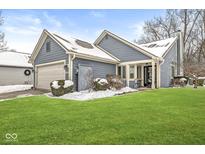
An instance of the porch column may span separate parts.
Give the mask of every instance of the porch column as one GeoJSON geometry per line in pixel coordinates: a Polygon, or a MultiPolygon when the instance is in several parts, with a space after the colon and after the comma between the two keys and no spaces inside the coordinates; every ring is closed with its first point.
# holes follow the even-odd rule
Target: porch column
{"type": "Polygon", "coordinates": [[[129,65],[126,65],[126,81],[127,85],[125,85],[129,87],[129,65]]]}
{"type": "Polygon", "coordinates": [[[72,62],[71,58],[72,60],[71,55],[70,53],[68,56],[68,67],[69,65],[68,70],[68,79],[71,80],[72,80],[71,77],[72,79],[71,74],[71,66],[72,68],[71,64],[72,66],[71,62],[72,64],[71,60],[72,62]]]}
{"type": "Polygon", "coordinates": [[[157,88],[160,88],[160,82],[161,84],[160,77],[160,70],[159,59],[157,62],[157,74],[156,72],[157,76],[157,88]]]}
{"type": "Polygon", "coordinates": [[[142,63],[141,68],[141,86],[145,87],[144,86],[144,65],[142,63]]]}
{"type": "Polygon", "coordinates": [[[137,79],[137,64],[135,64],[134,67],[134,79],[137,79]]]}
{"type": "Polygon", "coordinates": [[[152,61],[152,83],[151,88],[154,89],[155,87],[155,63],[156,62],[152,61]]]}
{"type": "Polygon", "coordinates": [[[118,73],[118,64],[116,64],[116,75],[120,75],[118,73]]]}
{"type": "Polygon", "coordinates": [[[70,79],[72,82],[73,78],[73,60],[71,58],[70,69],[69,67],[70,73],[70,79]]]}

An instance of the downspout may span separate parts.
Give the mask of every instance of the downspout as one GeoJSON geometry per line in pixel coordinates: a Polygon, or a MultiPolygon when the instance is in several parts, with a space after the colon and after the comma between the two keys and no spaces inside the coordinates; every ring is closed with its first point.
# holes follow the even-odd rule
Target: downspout
{"type": "Polygon", "coordinates": [[[76,56],[74,52],[72,59],[71,58],[72,62],[74,60],[76,56]]]}
{"type": "Polygon", "coordinates": [[[74,53],[71,59],[70,66],[70,80],[73,80],[73,61],[75,58],[76,57],[75,53],[74,53]]]}
{"type": "Polygon", "coordinates": [[[34,65],[32,63],[33,67],[33,71],[32,69],[33,73],[33,88],[35,91],[36,87],[36,69],[34,65]]]}
{"type": "Polygon", "coordinates": [[[33,88],[35,91],[36,87],[36,68],[34,64],[35,63],[31,61],[31,60],[30,58],[28,62],[32,64],[33,68],[32,67],[33,79],[33,88]]]}

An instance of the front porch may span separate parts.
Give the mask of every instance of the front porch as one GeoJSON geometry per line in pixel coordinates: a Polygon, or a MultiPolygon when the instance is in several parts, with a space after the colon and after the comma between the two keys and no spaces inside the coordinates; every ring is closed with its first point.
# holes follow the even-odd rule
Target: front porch
{"type": "Polygon", "coordinates": [[[132,88],[138,88],[143,87],[155,89],[153,88],[160,88],[160,69],[159,60],[154,60],[152,59],[150,60],[133,61],[129,62],[123,62],[119,64],[118,65],[116,70],[117,70],[116,74],[121,76],[121,77],[124,81],[126,85],[132,88]]]}

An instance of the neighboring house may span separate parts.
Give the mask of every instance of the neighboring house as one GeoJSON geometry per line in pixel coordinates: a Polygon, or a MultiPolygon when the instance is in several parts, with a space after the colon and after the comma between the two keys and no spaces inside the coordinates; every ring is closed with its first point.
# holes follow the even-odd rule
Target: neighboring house
{"type": "Polygon", "coordinates": [[[31,84],[33,83],[33,79],[32,68],[33,70],[32,64],[28,63],[29,59],[29,54],[9,50],[7,51],[1,51],[0,54],[0,86],[5,85],[16,85],[27,84],[31,84]]]}
{"type": "Polygon", "coordinates": [[[75,85],[75,89],[79,91],[87,89],[92,78],[105,78],[107,74],[113,74],[120,75],[126,85],[135,88],[140,86],[145,87],[157,88],[162,87],[169,87],[174,76],[179,76],[183,75],[182,62],[183,64],[182,56],[183,52],[182,39],[180,33],[175,37],[160,41],[139,45],[128,41],[108,31],[104,30],[100,36],[96,40],[93,44],[73,38],[63,38],[57,35],[44,30],[41,35],[37,44],[31,56],[30,62],[33,64],[35,71],[34,80],[36,88],[45,89],[49,89],[50,82],[54,80],[66,79],[73,80],[75,85]]]}

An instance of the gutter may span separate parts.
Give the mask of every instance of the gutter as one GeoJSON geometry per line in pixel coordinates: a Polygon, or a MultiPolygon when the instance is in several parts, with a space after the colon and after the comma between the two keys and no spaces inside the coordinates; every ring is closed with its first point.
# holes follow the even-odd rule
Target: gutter
{"type": "Polygon", "coordinates": [[[72,59],[71,60],[73,61],[75,59],[76,55],[74,52],[72,59]]]}

